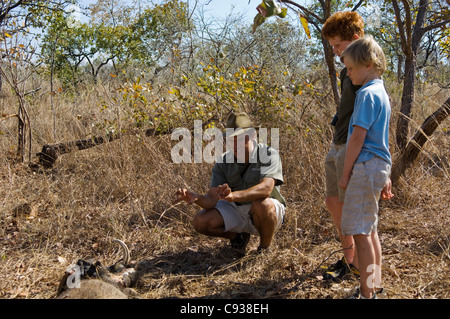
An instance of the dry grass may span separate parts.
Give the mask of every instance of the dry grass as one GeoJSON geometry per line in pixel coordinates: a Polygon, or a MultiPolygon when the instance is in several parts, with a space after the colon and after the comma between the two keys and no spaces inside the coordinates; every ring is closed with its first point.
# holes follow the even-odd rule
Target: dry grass
{"type": "MultiPolygon", "coordinates": [[[[302,119],[290,118],[294,128],[280,127],[280,145],[286,182],[282,190],[288,202],[287,220],[281,231],[277,233],[272,251],[261,256],[254,253],[259,239],[252,237],[246,257],[240,258],[229,250],[227,241],[201,236],[193,231],[189,221],[198,208],[181,203],[172,206],[175,189],[181,186],[204,192],[209,182],[211,164],[172,164],[170,157],[171,142],[169,136],[149,137],[139,133],[90,149],[61,156],[52,170],[41,173],[30,170],[27,165],[14,163],[10,157],[14,152],[16,120],[9,119],[0,123],[0,203],[0,298],[53,298],[66,266],[80,258],[94,257],[107,265],[118,259],[116,247],[111,244],[112,238],[118,238],[128,243],[134,260],[145,261],[145,274],[138,283],[137,290],[144,298],[343,298],[357,285],[356,281],[346,281],[340,284],[329,284],[320,279],[318,269],[322,262],[334,262],[341,254],[329,255],[340,249],[335,230],[324,205],[324,175],[322,163],[327,151],[331,132],[323,111],[311,108],[302,119]]],[[[394,200],[381,206],[380,235],[384,251],[383,280],[387,298],[450,298],[450,282],[448,274],[450,259],[448,185],[450,145],[448,119],[434,135],[416,164],[399,183],[394,200]]],[[[44,143],[66,141],[97,134],[91,124],[102,116],[95,102],[101,94],[102,88],[83,91],[75,100],[58,100],[58,141],[53,140],[48,95],[34,97],[30,110],[33,126],[34,154],[44,143]]],[[[15,101],[6,93],[0,98],[0,113],[10,114],[14,112],[15,101]]],[[[436,108],[433,104],[423,115],[429,114],[436,108]]]]}

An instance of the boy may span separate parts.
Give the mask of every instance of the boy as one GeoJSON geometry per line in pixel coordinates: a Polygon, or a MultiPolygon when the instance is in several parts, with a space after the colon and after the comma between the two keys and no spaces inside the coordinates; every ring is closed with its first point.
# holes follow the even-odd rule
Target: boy
{"type": "Polygon", "coordinates": [[[377,232],[378,216],[378,203],[382,191],[390,181],[391,156],[389,150],[389,120],[391,111],[389,99],[384,87],[383,82],[380,78],[386,68],[386,61],[383,51],[371,36],[366,36],[351,43],[340,56],[347,69],[347,73],[353,84],[362,86],[357,92],[354,110],[349,125],[349,129],[343,173],[338,185],[346,191],[342,213],[341,230],[343,234],[353,236],[357,251],[360,276],[360,298],[376,298],[375,288],[380,288],[381,274],[381,247],[377,232]]]}
{"type": "MultiPolygon", "coordinates": [[[[345,196],[345,191],[337,186],[341,177],[344,163],[349,121],[353,111],[356,92],[360,87],[359,85],[353,85],[350,79],[347,75],[347,69],[345,68],[340,72],[341,92],[341,98],[337,113],[333,121],[334,129],[333,141],[325,160],[326,186],[326,206],[331,215],[332,219],[337,230],[342,245],[344,257],[333,264],[324,272],[324,279],[338,281],[350,272],[359,275],[356,255],[355,254],[355,247],[352,236],[343,236],[340,227],[342,212],[342,208],[345,196]]],[[[338,12],[329,17],[323,26],[322,31],[322,35],[331,45],[334,53],[339,57],[350,43],[364,36],[364,24],[363,20],[359,14],[355,12],[346,11],[344,12],[338,12]]]]}

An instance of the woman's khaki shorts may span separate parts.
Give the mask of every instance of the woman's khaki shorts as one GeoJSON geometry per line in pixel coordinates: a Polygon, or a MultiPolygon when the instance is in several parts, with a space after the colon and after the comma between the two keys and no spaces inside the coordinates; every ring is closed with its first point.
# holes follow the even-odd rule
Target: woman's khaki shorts
{"type": "Polygon", "coordinates": [[[342,214],[341,226],[341,230],[344,235],[358,235],[356,234],[370,235],[372,231],[377,231],[378,221],[378,202],[380,198],[381,191],[384,187],[386,182],[390,175],[391,165],[377,156],[365,162],[355,164],[353,170],[346,192],[342,214]]]}

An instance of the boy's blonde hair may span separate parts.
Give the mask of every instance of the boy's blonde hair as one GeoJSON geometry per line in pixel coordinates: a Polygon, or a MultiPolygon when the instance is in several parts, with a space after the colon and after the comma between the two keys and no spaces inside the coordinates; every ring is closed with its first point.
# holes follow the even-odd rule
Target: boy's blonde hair
{"type": "Polygon", "coordinates": [[[374,39],[371,35],[367,35],[349,44],[345,50],[342,53],[340,58],[343,63],[346,56],[350,57],[354,62],[360,65],[364,65],[373,64],[375,68],[378,72],[380,77],[386,70],[386,60],[385,55],[382,49],[379,45],[374,39]]]}

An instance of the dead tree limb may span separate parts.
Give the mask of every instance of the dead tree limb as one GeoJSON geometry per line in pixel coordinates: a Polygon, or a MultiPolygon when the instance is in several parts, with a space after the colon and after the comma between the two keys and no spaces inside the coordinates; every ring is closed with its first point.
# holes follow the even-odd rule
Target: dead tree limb
{"type": "MultiPolygon", "coordinates": [[[[51,169],[59,156],[73,151],[91,148],[121,138],[121,134],[112,134],[105,137],[96,137],[92,139],[79,140],[54,144],[47,144],[43,146],[41,151],[35,155],[39,158],[39,165],[46,169],[51,169]]],[[[171,128],[167,128],[163,130],[159,130],[151,128],[144,131],[146,136],[153,136],[170,134],[171,128]]],[[[206,126],[213,121],[219,120],[217,116],[215,115],[202,123],[202,129],[205,129],[206,126]]],[[[35,164],[31,164],[33,168],[37,168],[35,164]]],[[[7,117],[18,116],[16,115],[12,115],[7,117]]],[[[190,131],[194,131],[192,127],[190,131]]]]}
{"type": "MultiPolygon", "coordinates": [[[[41,152],[36,154],[39,160],[39,165],[46,169],[52,168],[54,164],[60,155],[66,154],[78,150],[83,150],[91,148],[120,138],[119,133],[114,135],[110,135],[106,137],[97,137],[90,139],[86,139],[67,142],[58,143],[54,144],[45,144],[42,148],[41,152]]],[[[146,136],[151,136],[169,134],[169,131],[157,131],[153,129],[147,129],[145,132],[146,136]]]]}
{"type": "Polygon", "coordinates": [[[1,118],[0,117],[0,121],[3,121],[10,118],[14,117],[18,117],[18,116],[17,114],[13,114],[11,115],[6,115],[1,118]]]}
{"type": "Polygon", "coordinates": [[[408,143],[398,159],[393,164],[391,176],[392,183],[395,185],[399,179],[412,164],[415,161],[426,142],[440,124],[443,121],[450,115],[450,98],[448,98],[444,104],[440,107],[431,115],[427,118],[411,140],[408,143]]]}
{"type": "Polygon", "coordinates": [[[39,163],[45,168],[51,168],[59,156],[64,154],[69,153],[75,150],[82,150],[87,149],[110,141],[114,138],[112,137],[109,138],[97,137],[92,139],[80,140],[69,142],[53,144],[47,144],[43,146],[41,152],[36,154],[39,159],[39,163]]]}

